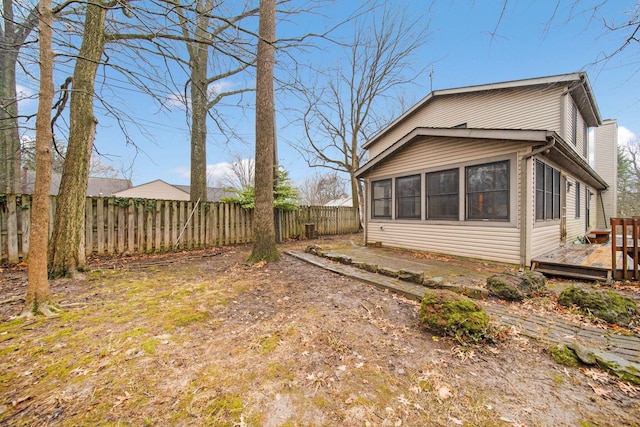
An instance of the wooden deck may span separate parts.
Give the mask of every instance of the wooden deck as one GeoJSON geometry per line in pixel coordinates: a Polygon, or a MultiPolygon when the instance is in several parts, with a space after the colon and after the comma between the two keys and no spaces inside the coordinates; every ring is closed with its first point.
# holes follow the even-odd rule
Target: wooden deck
{"type": "MultiPolygon", "coordinates": [[[[537,257],[532,260],[532,269],[539,271],[545,274],[562,276],[588,280],[594,280],[607,281],[612,278],[611,266],[612,252],[610,242],[599,244],[568,244],[537,257]]],[[[622,252],[617,255],[620,259],[618,265],[622,264],[621,262],[622,252]]]]}

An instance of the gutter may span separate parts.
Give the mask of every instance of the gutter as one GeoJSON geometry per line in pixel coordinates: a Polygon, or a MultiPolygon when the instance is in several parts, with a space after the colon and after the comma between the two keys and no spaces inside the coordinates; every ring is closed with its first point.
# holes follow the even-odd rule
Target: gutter
{"type": "Polygon", "coordinates": [[[520,270],[524,270],[526,266],[526,262],[529,257],[530,247],[527,240],[531,233],[531,222],[529,219],[529,200],[527,188],[527,161],[534,156],[549,150],[555,145],[556,140],[552,135],[546,137],[547,141],[545,145],[534,150],[522,157],[521,162],[521,175],[520,179],[521,185],[521,203],[520,208],[521,216],[520,239],[520,270]]]}

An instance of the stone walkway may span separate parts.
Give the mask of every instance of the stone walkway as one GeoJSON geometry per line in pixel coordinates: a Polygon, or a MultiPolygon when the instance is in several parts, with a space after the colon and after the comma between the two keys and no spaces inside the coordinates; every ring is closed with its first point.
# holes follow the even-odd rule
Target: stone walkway
{"type": "MultiPolygon", "coordinates": [[[[416,259],[403,252],[393,252],[387,249],[355,247],[350,248],[331,250],[323,257],[300,251],[288,251],[287,254],[312,264],[339,274],[357,279],[383,289],[392,291],[414,300],[420,300],[426,288],[425,286],[377,273],[370,272],[358,267],[365,264],[376,265],[378,269],[416,273],[421,272],[439,288],[456,288],[452,290],[477,296],[474,291],[484,283],[488,276],[503,270],[505,266],[485,265],[481,269],[475,264],[455,259],[416,259]],[[343,262],[334,261],[328,258],[339,259],[343,262]]],[[[526,312],[516,304],[502,304],[497,301],[482,299],[481,303],[493,319],[500,325],[511,328],[523,336],[535,339],[550,346],[560,343],[576,344],[605,355],[609,360],[629,362],[640,373],[640,338],[636,335],[623,335],[611,330],[597,328],[569,321],[553,315],[526,312]]]]}

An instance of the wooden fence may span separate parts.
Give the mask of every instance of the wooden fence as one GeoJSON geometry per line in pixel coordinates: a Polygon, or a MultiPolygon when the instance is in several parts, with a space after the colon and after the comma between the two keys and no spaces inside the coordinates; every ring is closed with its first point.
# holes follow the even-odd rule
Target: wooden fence
{"type": "MultiPolygon", "coordinates": [[[[252,242],[252,211],[243,209],[237,204],[217,203],[200,203],[181,201],[88,197],[86,201],[85,232],[85,248],[87,254],[111,254],[160,252],[181,249],[195,249],[252,242]]],[[[301,207],[294,211],[277,212],[277,228],[282,239],[298,238],[304,236],[310,224],[317,235],[345,234],[359,231],[360,225],[358,209],[341,207],[301,207]]],[[[0,195],[0,262],[14,264],[26,258],[29,246],[31,196],[26,195],[0,195]]],[[[56,205],[56,198],[51,196],[50,229],[51,234],[56,205]]]]}

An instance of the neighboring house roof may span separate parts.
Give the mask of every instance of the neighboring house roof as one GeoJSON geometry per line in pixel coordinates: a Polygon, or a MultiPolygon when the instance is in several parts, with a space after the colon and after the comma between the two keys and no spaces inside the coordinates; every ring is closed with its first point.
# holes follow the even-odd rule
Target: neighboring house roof
{"type": "Polygon", "coordinates": [[[324,206],[333,207],[351,207],[353,206],[351,197],[344,197],[346,198],[341,198],[332,200],[325,204],[324,206]]]}
{"type": "MultiPolygon", "coordinates": [[[[96,177],[89,176],[86,194],[87,197],[106,196],[110,196],[114,193],[131,187],[131,181],[127,179],[96,177]]],[[[35,179],[35,171],[29,170],[23,171],[22,182],[23,194],[33,194],[35,179]]],[[[51,177],[50,192],[51,195],[58,195],[61,181],[61,174],[57,173],[52,173],[51,177]]]]}
{"type": "Polygon", "coordinates": [[[476,92],[522,88],[537,86],[562,85],[569,85],[569,89],[588,126],[593,127],[603,123],[586,73],[580,72],[567,74],[495,83],[433,91],[387,126],[363,145],[365,149],[369,147],[410,116],[438,98],[453,95],[466,94],[476,92]]]}
{"type": "Polygon", "coordinates": [[[416,128],[376,156],[356,171],[355,176],[360,178],[373,168],[388,159],[402,148],[430,137],[445,137],[468,138],[483,140],[492,143],[503,141],[520,141],[529,145],[533,144],[542,146],[551,141],[556,141],[550,149],[549,157],[563,167],[570,167],[572,171],[587,184],[601,191],[609,187],[604,179],[599,176],[556,132],[543,130],[483,129],[455,128],[416,128]],[[580,168],[572,167],[576,165],[580,168]]]}
{"type": "MultiPolygon", "coordinates": [[[[190,186],[178,185],[172,185],[160,179],[150,182],[138,185],[113,194],[117,197],[137,198],[186,201],[190,200],[190,186]]],[[[219,188],[207,187],[207,197],[209,202],[218,202],[223,197],[236,195],[219,188]]]]}

